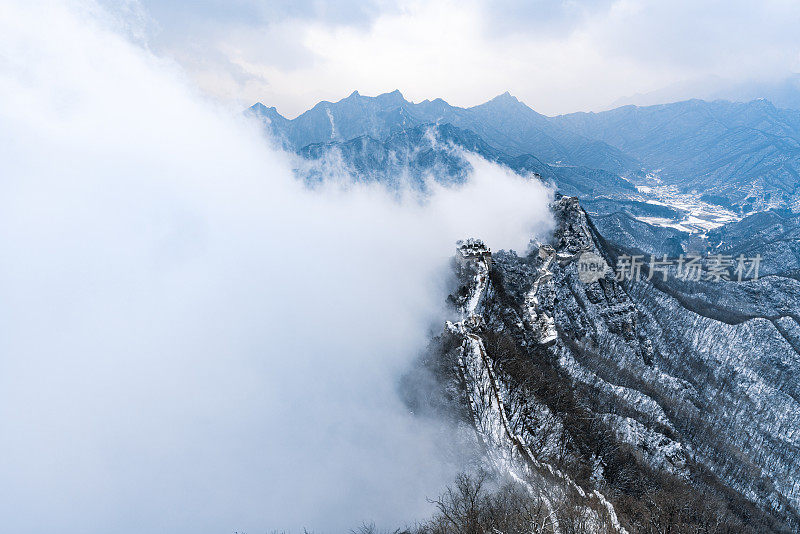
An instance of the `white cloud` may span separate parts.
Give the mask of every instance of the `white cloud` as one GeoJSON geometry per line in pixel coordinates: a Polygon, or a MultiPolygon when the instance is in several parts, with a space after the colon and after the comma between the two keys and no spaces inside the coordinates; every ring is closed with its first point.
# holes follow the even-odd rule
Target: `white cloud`
{"type": "Polygon", "coordinates": [[[463,188],[438,190],[426,203],[400,202],[376,187],[306,191],[292,178],[290,156],[271,150],[236,110],[211,106],[171,63],[154,56],[107,29],[91,4],[70,8],[56,1],[36,6],[21,0],[0,6],[0,301],[0,526],[8,532],[226,532],[308,527],[339,532],[373,519],[391,526],[429,511],[424,497],[435,494],[454,469],[438,453],[442,427],[410,416],[394,394],[396,379],[426,342],[428,326],[441,321],[447,263],[455,240],[470,234],[486,238],[493,246],[520,248],[550,224],[545,188],[478,159],[472,181],[463,188]]]}
{"type": "Polygon", "coordinates": [[[716,76],[735,82],[782,78],[799,69],[800,41],[795,30],[800,17],[798,3],[784,0],[717,2],[661,2],[653,0],[502,2],[436,0],[432,2],[407,1],[388,4],[374,3],[367,9],[354,9],[348,20],[348,7],[307,9],[261,8],[256,19],[227,21],[198,32],[195,25],[172,24],[167,53],[178,55],[209,93],[247,105],[258,99],[292,117],[322,99],[336,100],[357,89],[368,95],[398,89],[414,100],[440,97],[459,105],[474,105],[508,89],[544,114],[603,108],[620,97],[703,80],[716,76]]]}

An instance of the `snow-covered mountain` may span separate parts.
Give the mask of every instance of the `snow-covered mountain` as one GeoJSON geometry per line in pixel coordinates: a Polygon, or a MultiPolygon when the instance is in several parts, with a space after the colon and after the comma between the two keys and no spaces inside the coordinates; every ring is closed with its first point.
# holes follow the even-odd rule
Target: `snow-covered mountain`
{"type": "Polygon", "coordinates": [[[777,108],[767,100],[758,99],[745,103],[694,100],[646,107],[627,106],[602,113],[576,113],[552,118],[553,122],[578,134],[607,143],[637,159],[665,183],[677,185],[683,190],[697,190],[712,202],[744,212],[759,211],[772,207],[787,207],[798,203],[800,188],[800,111],[777,108]]]}
{"type": "MultiPolygon", "coordinates": [[[[800,201],[800,111],[777,108],[763,98],[745,103],[694,100],[646,107],[626,106],[602,113],[576,113],[553,117],[542,116],[507,92],[482,104],[467,108],[454,107],[441,99],[416,103],[408,102],[398,90],[370,98],[356,92],[337,102],[321,102],[293,120],[281,116],[276,109],[258,103],[248,109],[283,146],[315,158],[326,150],[340,150],[364,169],[380,173],[391,169],[393,160],[376,154],[425,149],[426,138],[413,132],[420,129],[451,127],[450,141],[515,168],[539,173],[555,182],[562,193],[592,201],[602,196],[614,203],[622,201],[651,201],[679,209],[687,203],[715,211],[744,215],[773,208],[798,209],[800,201]]],[[[401,161],[415,169],[430,162],[424,158],[419,161],[401,161]]],[[[673,220],[655,222],[669,224],[682,221],[680,216],[673,220]]]]}
{"type": "Polygon", "coordinates": [[[635,194],[637,190],[630,182],[609,171],[582,166],[551,165],[530,154],[511,155],[493,147],[472,131],[445,123],[441,124],[422,124],[413,128],[397,130],[381,140],[365,135],[346,141],[318,143],[303,146],[298,154],[311,161],[320,161],[332,156],[345,165],[357,178],[378,181],[391,186],[397,185],[398,177],[408,177],[413,184],[422,187],[426,178],[431,178],[441,182],[461,181],[471,167],[463,152],[474,153],[486,159],[503,165],[522,175],[535,175],[546,182],[554,184],[561,192],[587,198],[594,197],[615,199],[635,194]]]}
{"type": "MultiPolygon", "coordinates": [[[[309,163],[302,175],[315,180],[314,166],[330,159],[351,169],[356,178],[394,185],[402,175],[423,189],[428,179],[450,182],[469,179],[470,152],[532,178],[551,182],[561,195],[552,208],[558,225],[550,240],[527,251],[491,253],[492,243],[469,240],[459,245],[453,266],[458,281],[450,299],[456,318],[445,325],[407,381],[436,384],[435,392],[406,398],[415,413],[447,413],[468,428],[483,449],[483,466],[515,485],[498,501],[489,499],[486,525],[499,530],[495,505],[513,494],[516,508],[536,508],[527,518],[546,532],[795,532],[800,530],[800,223],[797,213],[800,169],[800,114],[761,101],[742,104],[694,101],[645,108],[625,107],[605,113],[544,117],[507,93],[473,108],[456,108],[439,99],[410,104],[398,91],[372,98],[355,94],[336,103],[323,102],[291,121],[258,103],[249,110],[273,136],[309,163]],[[617,279],[613,269],[633,255],[681,257],[692,254],[760,258],[761,276],[730,280],[681,280],[672,267],[653,273],[645,258],[640,279],[617,279]],[[603,268],[588,279],[579,270],[584,255],[603,268]]],[[[418,532],[451,532],[434,521],[418,532]]],[[[477,489],[468,481],[461,481],[462,497],[477,489]]]]}
{"type": "Polygon", "coordinates": [[[532,154],[546,163],[580,166],[603,170],[619,175],[633,174],[642,168],[637,161],[603,142],[581,136],[555,123],[547,117],[538,113],[508,93],[499,96],[483,104],[468,108],[452,106],[441,99],[412,103],[406,100],[398,90],[374,97],[363,96],[356,92],[337,102],[321,102],[294,119],[289,120],[279,114],[275,108],[269,108],[257,102],[248,111],[263,121],[267,129],[291,148],[297,150],[309,144],[346,141],[364,136],[380,141],[397,132],[425,124],[450,124],[458,128],[471,131],[494,149],[512,156],[532,154]]]}
{"type": "Polygon", "coordinates": [[[679,284],[642,280],[617,281],[611,269],[589,281],[578,273],[582,256],[588,253],[612,268],[620,260],[621,249],[600,234],[575,198],[562,197],[553,206],[558,225],[549,243],[543,243],[522,256],[512,252],[490,253],[487,245],[471,240],[459,247],[454,264],[461,285],[452,296],[462,320],[447,324],[422,362],[438,378],[441,390],[480,438],[490,468],[518,480],[547,511],[546,532],[572,531],[562,527],[578,514],[587,532],[796,532],[800,525],[800,317],[800,281],[778,275],[742,282],[679,284]],[[770,302],[782,301],[770,318],[756,310],[770,302]]]}

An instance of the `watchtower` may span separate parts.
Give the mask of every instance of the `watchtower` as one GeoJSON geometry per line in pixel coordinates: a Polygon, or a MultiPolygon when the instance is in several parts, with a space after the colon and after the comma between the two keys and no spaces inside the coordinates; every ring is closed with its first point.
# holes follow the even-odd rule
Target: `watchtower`
{"type": "Polygon", "coordinates": [[[470,238],[466,240],[457,242],[457,259],[462,266],[475,263],[483,258],[487,268],[491,267],[491,250],[486,246],[482,240],[474,238],[470,238]]]}

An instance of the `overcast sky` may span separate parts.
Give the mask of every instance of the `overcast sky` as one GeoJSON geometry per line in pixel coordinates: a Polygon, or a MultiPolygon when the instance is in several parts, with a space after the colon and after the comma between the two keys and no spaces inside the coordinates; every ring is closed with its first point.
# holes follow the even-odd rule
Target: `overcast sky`
{"type": "Polygon", "coordinates": [[[230,0],[203,0],[189,3],[176,0],[143,0],[126,4],[127,20],[136,20],[135,31],[156,53],[176,59],[205,92],[231,103],[248,105],[256,101],[275,106],[284,114],[292,117],[322,99],[337,100],[356,90],[369,96],[399,88],[410,101],[441,97],[459,106],[475,105],[507,90],[540,112],[549,114],[605,108],[629,95],[658,91],[661,99],[684,97],[688,87],[699,94],[711,84],[778,80],[800,70],[800,2],[789,0],[742,1],[650,0],[539,0],[524,2],[509,0],[422,1],[230,0]]]}

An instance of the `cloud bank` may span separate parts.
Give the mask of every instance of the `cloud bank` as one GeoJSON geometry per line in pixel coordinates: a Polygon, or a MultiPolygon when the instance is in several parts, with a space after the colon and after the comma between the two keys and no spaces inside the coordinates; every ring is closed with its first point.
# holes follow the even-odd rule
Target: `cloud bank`
{"type": "Polygon", "coordinates": [[[148,43],[178,60],[210,95],[248,105],[261,101],[292,117],[322,100],[336,101],[356,89],[369,96],[398,89],[415,102],[440,97],[458,106],[474,106],[508,90],[542,114],[605,109],[622,97],[664,89],[663,102],[687,96],[672,89],[677,84],[698,86],[693,96],[704,96],[711,76],[733,83],[775,82],[800,71],[800,39],[796,30],[800,17],[800,4],[790,0],[713,0],[709,1],[609,0],[568,1],[558,0],[464,0],[331,2],[324,0],[287,3],[239,0],[233,4],[212,0],[190,8],[176,0],[141,0],[144,12],[150,13],[148,43]]]}
{"type": "Polygon", "coordinates": [[[30,3],[19,0],[0,6],[0,361],[0,526],[7,532],[263,532],[272,529],[343,531],[369,520],[392,526],[428,513],[425,497],[434,495],[457,467],[438,453],[448,430],[411,416],[395,395],[397,378],[425,345],[429,326],[441,321],[448,259],[456,239],[477,235],[496,247],[524,249],[531,236],[549,230],[548,189],[474,157],[472,179],[462,188],[436,188],[430,198],[399,200],[379,188],[364,185],[307,190],[293,177],[291,156],[276,151],[234,110],[215,107],[204,99],[171,60],[161,59],[120,35],[126,31],[94,4],[30,3]]]}

